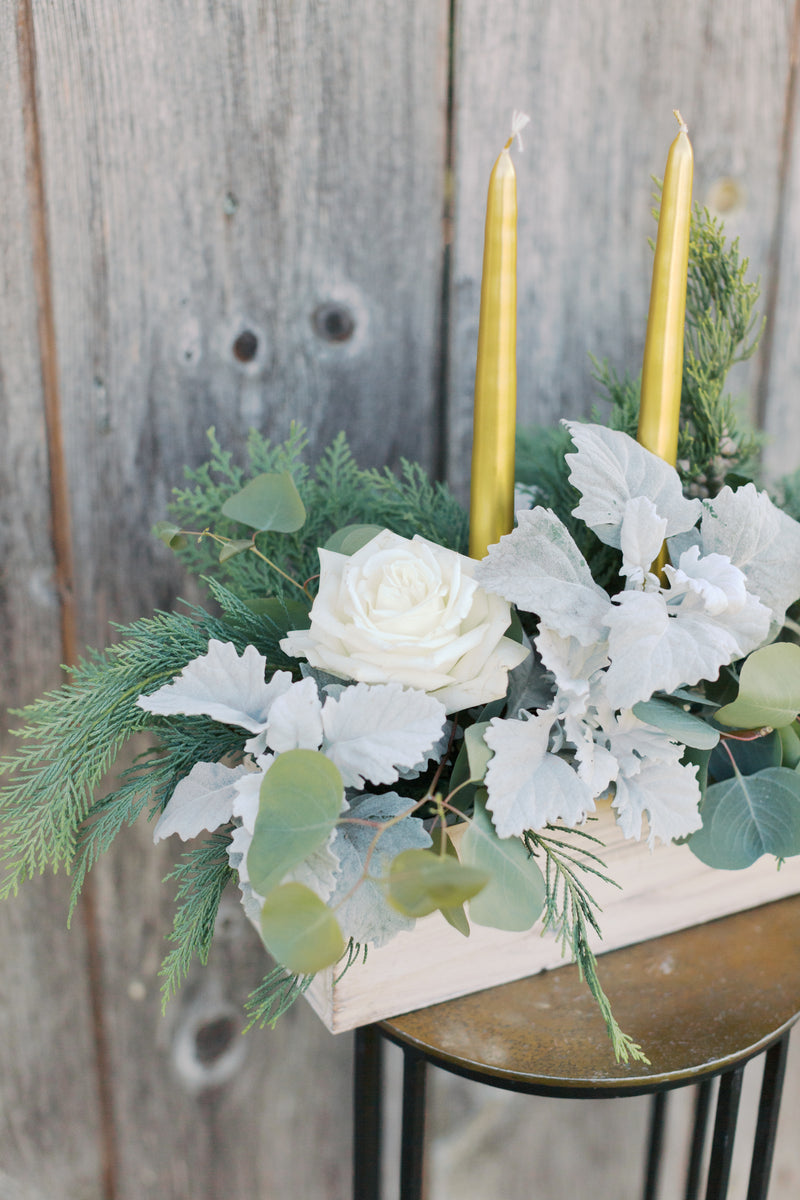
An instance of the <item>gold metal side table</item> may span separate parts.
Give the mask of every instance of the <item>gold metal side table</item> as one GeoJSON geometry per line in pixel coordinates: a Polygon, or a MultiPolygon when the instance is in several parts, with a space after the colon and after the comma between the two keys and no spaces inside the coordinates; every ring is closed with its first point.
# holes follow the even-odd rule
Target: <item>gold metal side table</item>
{"type": "Polygon", "coordinates": [[[747,1200],[766,1200],[791,1026],[800,1016],[800,895],[602,956],[600,976],[620,1025],[645,1047],[652,1064],[615,1065],[601,1017],[573,965],[371,1025],[357,1031],[354,1076],[354,1200],[380,1200],[382,1042],[388,1038],[404,1052],[401,1200],[422,1200],[426,1080],[428,1064],[489,1085],[540,1096],[594,1099],[649,1094],[653,1097],[643,1185],[643,1200],[655,1200],[660,1173],[665,1106],[670,1089],[696,1087],[694,1122],[686,1182],[685,1200],[724,1200],[727,1194],[742,1079],[747,1062],[763,1054],[765,1059],[747,1200]],[[719,1083],[709,1162],[705,1180],[700,1180],[715,1077],[719,1083]]]}

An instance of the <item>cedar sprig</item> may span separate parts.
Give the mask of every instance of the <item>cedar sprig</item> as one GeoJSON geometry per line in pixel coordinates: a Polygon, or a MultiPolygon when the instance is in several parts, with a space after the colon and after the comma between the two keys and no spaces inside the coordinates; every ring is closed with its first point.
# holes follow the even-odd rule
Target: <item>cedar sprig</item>
{"type": "MultiPolygon", "coordinates": [[[[463,508],[443,484],[432,483],[421,466],[402,460],[399,471],[359,468],[341,432],[311,467],[304,460],[306,433],[294,424],[288,441],[276,446],[252,429],[248,439],[248,460],[245,467],[235,467],[230,453],[221,449],[212,428],[208,434],[212,454],[205,464],[185,471],[189,486],[174,491],[169,510],[172,521],[183,529],[201,534],[205,529],[232,540],[251,537],[252,531],[222,515],[222,506],[252,477],[265,471],[289,471],[306,508],[307,520],[296,533],[257,533],[255,543],[259,551],[299,583],[314,580],[319,569],[318,551],[338,529],[348,525],[374,525],[411,538],[416,532],[448,548],[466,550],[468,518],[463,508]]],[[[191,572],[219,582],[251,605],[268,596],[287,600],[295,598],[285,579],[258,555],[245,552],[220,561],[219,545],[211,537],[190,537],[175,552],[191,572]]]]}
{"type": "Polygon", "coordinates": [[[159,974],[162,979],[162,1007],[176,993],[187,974],[192,961],[196,956],[203,966],[207,963],[222,893],[235,876],[226,857],[231,835],[229,830],[215,833],[186,852],[166,878],[177,882],[176,900],[178,905],[169,939],[174,945],[163,961],[159,974]]]}
{"type": "Polygon", "coordinates": [[[606,872],[603,859],[585,844],[574,844],[563,839],[566,834],[603,847],[599,839],[581,829],[569,830],[547,826],[548,833],[528,831],[523,838],[531,854],[545,856],[545,901],[543,931],[552,931],[558,939],[563,957],[573,957],[601,1012],[617,1061],[626,1063],[630,1060],[649,1063],[640,1045],[622,1030],[614,1017],[609,1000],[602,988],[598,975],[596,958],[589,943],[589,926],[600,935],[597,913],[600,909],[581,876],[593,875],[606,883],[619,886],[606,872]]]}
{"type": "MultiPolygon", "coordinates": [[[[163,718],[146,712],[135,705],[139,694],[150,693],[179,673],[188,662],[206,652],[210,637],[233,642],[240,654],[248,643],[239,626],[195,607],[184,613],[161,613],[117,630],[123,640],[104,651],[92,651],[69,672],[70,682],[15,713],[26,722],[13,733],[21,740],[18,751],[0,761],[0,771],[7,777],[0,790],[0,860],[6,869],[0,896],[15,894],[21,882],[46,869],[77,868],[80,879],[117,830],[135,819],[150,798],[155,811],[164,803],[180,777],[196,762],[220,758],[220,725],[198,718],[163,718]],[[95,806],[95,794],[124,746],[134,735],[150,731],[161,738],[163,758],[152,776],[153,759],[126,772],[118,788],[95,806]]],[[[228,751],[241,746],[244,734],[227,730],[228,751]]]]}

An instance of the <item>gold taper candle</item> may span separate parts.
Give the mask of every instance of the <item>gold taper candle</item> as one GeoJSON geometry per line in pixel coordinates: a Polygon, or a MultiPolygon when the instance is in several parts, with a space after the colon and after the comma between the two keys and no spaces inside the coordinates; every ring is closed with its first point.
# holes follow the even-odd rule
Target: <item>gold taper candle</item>
{"type": "Polygon", "coordinates": [[[529,119],[522,114],[514,114],[512,134],[499,156],[491,173],[487,201],[474,404],[474,420],[471,476],[469,553],[474,558],[482,558],[490,545],[512,529],[514,517],[514,451],[516,420],[516,295],[517,205],[516,175],[509,151],[513,141],[529,119]]]}
{"type": "Polygon", "coordinates": [[[642,375],[637,441],[674,466],[676,462],[683,364],[683,354],[693,170],[693,153],[686,126],[679,112],[674,111],[681,128],[669,151],[664,177],[657,234],[642,375]]]}

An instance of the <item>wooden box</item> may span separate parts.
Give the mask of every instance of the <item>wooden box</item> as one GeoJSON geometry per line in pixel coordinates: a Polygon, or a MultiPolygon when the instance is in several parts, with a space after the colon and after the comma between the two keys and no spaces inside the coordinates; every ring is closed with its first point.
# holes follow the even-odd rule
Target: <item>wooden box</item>
{"type": "MultiPolygon", "coordinates": [[[[539,924],[527,932],[511,933],[475,926],[466,939],[435,913],[419,921],[411,932],[401,933],[382,949],[370,951],[366,963],[356,963],[335,983],[336,969],[319,972],[305,996],[330,1031],[341,1032],[378,1020],[564,965],[553,935],[542,935],[539,924]]],[[[763,857],[746,870],[722,871],[706,867],[684,845],[659,845],[651,852],[645,844],[624,840],[610,806],[604,806],[588,830],[605,843],[604,857],[610,877],[622,886],[620,890],[592,878],[588,887],[602,908],[600,924],[604,936],[593,947],[598,954],[692,926],[800,892],[800,856],[787,860],[779,871],[773,858],[763,857]]]]}

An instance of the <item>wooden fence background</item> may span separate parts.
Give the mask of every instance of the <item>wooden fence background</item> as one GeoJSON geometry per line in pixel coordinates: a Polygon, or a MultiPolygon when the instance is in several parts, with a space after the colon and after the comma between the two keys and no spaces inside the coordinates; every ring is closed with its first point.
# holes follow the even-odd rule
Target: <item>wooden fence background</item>
{"type": "MultiPolygon", "coordinates": [[[[316,447],[344,427],[364,463],[416,457],[463,489],[467,476],[485,186],[514,106],[532,114],[520,175],[519,385],[522,420],[586,413],[596,398],[588,352],[636,370],[642,351],[649,273],[651,174],[661,174],[678,106],[690,124],[697,160],[695,197],[722,215],[761,277],[768,332],[756,357],[736,380],[769,438],[764,459],[775,473],[800,462],[800,93],[800,2],[788,0],[362,0],[5,0],[0,7],[0,240],[4,279],[0,326],[0,701],[17,706],[59,680],[59,663],[84,646],[105,644],[109,625],[172,603],[186,588],[168,552],[148,535],[185,463],[202,460],[209,425],[238,454],[250,425],[282,438],[292,418],[305,422],[316,447]]],[[[172,905],[160,882],[171,850],[154,853],[147,828],[133,832],[95,873],[95,911],[84,909],[67,934],[65,879],[39,880],[0,912],[0,1200],[345,1200],[348,1190],[350,1037],[330,1038],[307,1011],[293,1011],[274,1032],[238,1038],[241,1000],[263,972],[257,944],[233,899],[221,924],[213,962],[161,1019],[156,975],[172,905]]],[[[580,1192],[578,1140],[598,1148],[591,1185],[610,1196],[634,1195],[640,1126],[611,1104],[601,1118],[571,1108],[562,1160],[580,1192]]],[[[483,1195],[526,1196],[535,1171],[545,1196],[567,1194],[531,1157],[537,1136],[529,1128],[513,1156],[495,1142],[483,1195]]],[[[794,1090],[779,1149],[778,1184],[798,1194],[797,1157],[790,1131],[800,1103],[794,1090]]],[[[463,1127],[452,1092],[437,1118],[452,1144],[463,1127]]],[[[474,1116],[473,1151],[486,1129],[510,1130],[510,1109],[495,1107],[496,1126],[474,1116]]],[[[558,1119],[539,1110],[530,1118],[552,1147],[558,1119]]],[[[473,1193],[449,1191],[457,1168],[439,1172],[434,1199],[473,1193]]]]}

